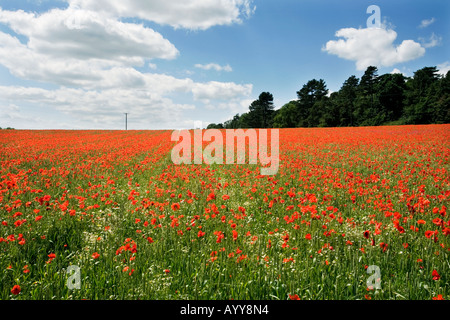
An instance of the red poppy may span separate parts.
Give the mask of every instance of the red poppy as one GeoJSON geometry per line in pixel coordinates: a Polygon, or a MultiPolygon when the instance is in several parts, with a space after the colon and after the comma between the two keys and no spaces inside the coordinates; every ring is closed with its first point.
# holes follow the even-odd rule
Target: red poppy
{"type": "Polygon", "coordinates": [[[370,231],[366,230],[366,232],[365,230],[363,234],[364,238],[368,239],[370,235],[370,231]]]}
{"type": "Polygon", "coordinates": [[[17,295],[20,293],[21,289],[22,288],[18,285],[14,285],[11,291],[12,294],[17,295]]]}
{"type": "Polygon", "coordinates": [[[305,239],[310,240],[312,239],[311,234],[306,234],[305,237],[305,239]]]}
{"type": "Polygon", "coordinates": [[[297,294],[293,295],[288,294],[290,295],[289,296],[290,300],[300,300],[299,296],[297,294]]]}
{"type": "Polygon", "coordinates": [[[434,233],[434,231],[429,230],[428,229],[425,233],[426,238],[431,238],[431,237],[434,233]]]}
{"type": "Polygon", "coordinates": [[[442,295],[443,294],[441,294],[437,295],[438,296],[431,298],[434,300],[445,300],[442,295]]]}
{"type": "Polygon", "coordinates": [[[203,232],[200,230],[199,229],[198,236],[199,238],[204,236],[205,234],[205,232],[203,232]]]}
{"type": "Polygon", "coordinates": [[[436,271],[438,270],[433,270],[432,274],[433,278],[433,280],[437,281],[438,280],[440,279],[440,276],[438,272],[436,271]]]}
{"type": "Polygon", "coordinates": [[[95,251],[92,255],[93,260],[94,259],[98,259],[100,256],[101,255],[96,252],[95,251]]]}

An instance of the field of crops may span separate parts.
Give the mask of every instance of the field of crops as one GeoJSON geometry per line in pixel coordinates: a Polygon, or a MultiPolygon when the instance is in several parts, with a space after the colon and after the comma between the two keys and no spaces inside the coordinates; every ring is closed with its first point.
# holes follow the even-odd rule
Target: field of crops
{"type": "Polygon", "coordinates": [[[34,131],[0,130],[0,299],[261,299],[276,300],[299,299],[402,299],[415,300],[448,299],[450,294],[450,235],[449,198],[450,125],[348,128],[280,129],[280,165],[277,175],[260,176],[260,166],[247,164],[177,165],[171,161],[171,131],[34,131]]]}

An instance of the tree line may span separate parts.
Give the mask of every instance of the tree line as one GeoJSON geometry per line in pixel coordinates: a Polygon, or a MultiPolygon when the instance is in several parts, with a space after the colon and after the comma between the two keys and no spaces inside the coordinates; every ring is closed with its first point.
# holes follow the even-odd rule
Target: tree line
{"type": "Polygon", "coordinates": [[[270,128],[324,127],[367,126],[413,124],[435,124],[450,123],[450,71],[444,76],[439,74],[436,67],[425,67],[416,71],[411,78],[398,73],[378,75],[378,69],[374,66],[369,66],[360,79],[353,75],[345,81],[339,91],[330,94],[323,79],[314,79],[307,82],[297,93],[297,100],[290,101],[277,110],[274,109],[273,96],[270,92],[262,92],[257,99],[250,104],[248,113],[237,114],[230,120],[217,124],[213,123],[209,125],[207,129],[270,128]]]}

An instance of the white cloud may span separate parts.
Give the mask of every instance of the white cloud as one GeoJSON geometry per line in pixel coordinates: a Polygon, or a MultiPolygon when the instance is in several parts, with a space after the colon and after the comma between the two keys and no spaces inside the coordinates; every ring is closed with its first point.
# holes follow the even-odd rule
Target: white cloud
{"type": "Polygon", "coordinates": [[[395,64],[417,59],[425,54],[425,49],[418,43],[411,40],[405,40],[399,45],[393,44],[397,37],[396,31],[380,28],[368,28],[362,29],[348,28],[344,28],[336,31],[336,36],[343,39],[328,41],[322,50],[334,55],[347,60],[355,61],[357,70],[363,70],[371,65],[379,67],[387,67],[395,64]]]}
{"type": "Polygon", "coordinates": [[[401,71],[397,68],[395,68],[389,73],[392,74],[401,74],[406,77],[407,77],[407,74],[406,73],[401,71]]]}
{"type": "Polygon", "coordinates": [[[103,86],[111,81],[110,75],[117,74],[117,69],[127,70],[123,78],[117,80],[126,85],[138,85],[144,83],[141,74],[130,67],[143,65],[145,61],[156,58],[163,59],[174,59],[179,53],[174,45],[153,30],[136,24],[125,23],[99,15],[98,13],[69,8],[65,10],[55,9],[39,15],[17,11],[4,11],[0,9],[0,22],[6,24],[17,33],[28,38],[28,42],[24,44],[19,39],[0,31],[0,63],[9,69],[12,74],[23,79],[40,81],[53,83],[59,85],[82,86],[103,86]]]}
{"type": "Polygon", "coordinates": [[[230,66],[227,64],[226,66],[222,66],[218,64],[214,63],[211,63],[203,65],[201,64],[195,64],[195,67],[198,68],[205,70],[212,70],[212,69],[220,72],[221,71],[231,72],[232,70],[231,66],[230,66]]]}
{"type": "Polygon", "coordinates": [[[449,61],[445,61],[447,62],[442,63],[438,65],[437,64],[438,73],[444,76],[446,76],[447,72],[450,71],[450,63],[449,61]]]}
{"type": "Polygon", "coordinates": [[[142,64],[144,59],[174,59],[179,53],[175,46],[157,32],[144,26],[131,23],[125,23],[102,15],[96,12],[77,9],[70,7],[64,10],[54,9],[40,15],[18,11],[4,11],[0,9],[0,22],[7,24],[17,33],[25,36],[29,39],[27,47],[34,52],[42,53],[54,58],[70,58],[82,60],[100,59],[118,61],[131,64],[142,64]]]}
{"type": "Polygon", "coordinates": [[[441,36],[437,36],[435,33],[431,33],[433,34],[427,39],[422,37],[419,38],[419,40],[425,48],[429,48],[441,45],[442,43],[442,38],[441,36]]]}
{"type": "MultiPolygon", "coordinates": [[[[164,126],[169,127],[175,123],[183,119],[182,111],[195,109],[195,105],[183,104],[176,104],[170,99],[155,95],[145,90],[119,89],[118,88],[99,91],[89,91],[81,89],[63,88],[52,90],[12,86],[0,86],[0,101],[9,101],[21,103],[26,102],[38,107],[44,106],[69,115],[73,120],[73,124],[90,124],[94,123],[101,128],[107,127],[121,120],[123,116],[123,112],[130,112],[130,119],[134,118],[133,122],[135,126],[139,125],[143,128],[147,128],[164,126]]],[[[10,109],[6,113],[14,115],[10,109]]]]}
{"type": "Polygon", "coordinates": [[[112,15],[122,17],[136,17],[163,25],[169,25],[175,28],[198,29],[204,30],[217,25],[228,25],[242,22],[243,18],[247,18],[252,15],[255,9],[250,0],[153,0],[149,1],[135,0],[127,1],[125,5],[123,0],[68,0],[71,6],[97,11],[105,12],[112,15]]]}
{"type": "Polygon", "coordinates": [[[192,91],[195,100],[200,100],[208,104],[212,100],[228,100],[226,101],[234,100],[240,98],[247,97],[251,94],[252,90],[252,84],[241,85],[230,82],[223,82],[211,81],[206,83],[197,83],[193,86],[192,91]]]}
{"type": "Polygon", "coordinates": [[[425,28],[427,27],[436,21],[437,20],[433,17],[430,19],[426,19],[422,20],[420,26],[419,24],[419,28],[425,28]]]}
{"type": "MultiPolygon", "coordinates": [[[[8,25],[15,33],[27,38],[19,40],[16,36],[0,31],[0,64],[6,67],[10,73],[18,78],[56,85],[57,89],[44,89],[35,87],[7,86],[0,87],[0,105],[34,106],[37,110],[44,107],[69,115],[73,122],[68,124],[73,128],[93,127],[104,128],[117,127],[117,123],[121,123],[122,113],[129,112],[132,119],[143,128],[175,128],[186,120],[185,111],[197,109],[195,101],[223,102],[229,98],[232,104],[248,98],[251,93],[252,85],[242,85],[231,82],[224,83],[214,81],[203,83],[196,82],[189,78],[180,79],[170,75],[139,71],[135,67],[142,67],[147,65],[149,70],[155,70],[157,66],[149,60],[156,59],[174,59],[180,54],[172,43],[157,32],[140,24],[122,22],[118,17],[101,11],[93,11],[94,2],[81,1],[80,8],[73,4],[66,9],[54,9],[41,14],[29,13],[22,11],[7,11],[0,9],[0,23],[8,25]],[[174,102],[178,99],[186,103],[174,102]]],[[[17,109],[6,108],[6,112],[17,119],[30,123],[25,117],[20,118],[17,109]]],[[[52,125],[62,126],[62,123],[47,121],[52,125]]],[[[236,5],[243,1],[224,1],[236,5]]],[[[118,3],[111,1],[111,6],[120,7],[118,3]]],[[[193,1],[197,8],[201,7],[198,2],[193,1]]],[[[170,4],[160,2],[164,8],[170,4]]],[[[157,5],[158,1],[152,1],[152,5],[157,5]]],[[[130,6],[137,5],[131,1],[130,6]]]]}

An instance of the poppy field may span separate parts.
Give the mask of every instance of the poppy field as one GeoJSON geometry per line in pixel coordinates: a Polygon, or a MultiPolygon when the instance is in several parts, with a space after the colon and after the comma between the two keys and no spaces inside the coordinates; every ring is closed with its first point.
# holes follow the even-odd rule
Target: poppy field
{"type": "Polygon", "coordinates": [[[0,300],[47,300],[83,299],[182,300],[287,300],[291,299],[312,300],[332,299],[353,300],[425,300],[450,299],[450,226],[449,197],[450,125],[346,128],[279,129],[279,169],[276,175],[261,175],[259,164],[173,164],[170,153],[176,143],[171,140],[171,131],[43,131],[0,130],[0,300]]]}

